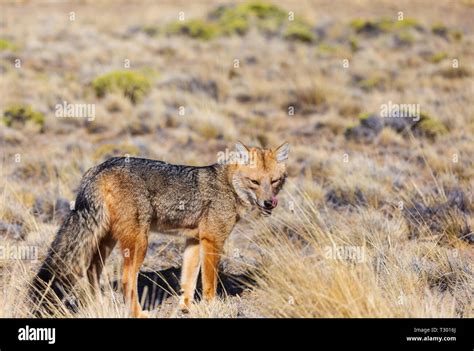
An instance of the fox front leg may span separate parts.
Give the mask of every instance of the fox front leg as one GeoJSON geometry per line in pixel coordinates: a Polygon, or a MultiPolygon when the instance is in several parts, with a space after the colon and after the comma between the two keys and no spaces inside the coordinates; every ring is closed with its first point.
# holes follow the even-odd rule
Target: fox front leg
{"type": "Polygon", "coordinates": [[[187,238],[183,258],[183,263],[181,275],[181,291],[182,293],[180,298],[179,307],[183,312],[187,312],[194,298],[194,294],[200,267],[200,249],[199,240],[195,238],[187,238]]]}
{"type": "Polygon", "coordinates": [[[216,293],[217,285],[217,278],[218,268],[220,257],[221,251],[223,246],[223,242],[207,236],[203,236],[201,239],[200,249],[201,249],[202,277],[203,294],[203,298],[207,301],[211,300],[215,297],[216,293]]]}

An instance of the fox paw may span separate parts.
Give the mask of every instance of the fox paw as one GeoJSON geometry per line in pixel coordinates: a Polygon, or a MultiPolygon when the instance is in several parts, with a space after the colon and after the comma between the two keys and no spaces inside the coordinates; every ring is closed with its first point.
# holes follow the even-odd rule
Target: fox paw
{"type": "Polygon", "coordinates": [[[145,319],[150,317],[150,312],[148,311],[140,311],[136,316],[136,318],[145,319]]]}
{"type": "Polygon", "coordinates": [[[185,313],[189,313],[189,309],[192,302],[191,299],[181,296],[179,303],[179,308],[181,312],[185,313]]]}

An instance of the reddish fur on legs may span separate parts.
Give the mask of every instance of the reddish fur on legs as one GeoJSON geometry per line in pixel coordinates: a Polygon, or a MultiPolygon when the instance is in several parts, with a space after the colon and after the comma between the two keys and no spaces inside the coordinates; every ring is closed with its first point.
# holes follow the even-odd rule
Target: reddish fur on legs
{"type": "Polygon", "coordinates": [[[203,297],[206,301],[210,301],[214,298],[216,294],[217,284],[217,276],[218,266],[220,258],[220,254],[223,246],[222,243],[214,239],[211,239],[205,236],[201,237],[201,252],[202,274],[203,297]]]}
{"type": "Polygon", "coordinates": [[[188,311],[193,299],[200,266],[200,247],[199,240],[194,238],[186,238],[186,245],[183,257],[183,263],[181,275],[181,286],[182,294],[180,300],[179,306],[181,310],[185,312],[188,311]]]}
{"type": "Polygon", "coordinates": [[[136,240],[129,245],[123,245],[121,242],[121,247],[124,261],[123,262],[123,272],[122,281],[125,304],[130,305],[132,316],[139,318],[145,318],[149,315],[142,310],[138,299],[137,284],[137,279],[139,271],[145,257],[147,249],[147,238],[145,234],[137,235],[136,240]]]}

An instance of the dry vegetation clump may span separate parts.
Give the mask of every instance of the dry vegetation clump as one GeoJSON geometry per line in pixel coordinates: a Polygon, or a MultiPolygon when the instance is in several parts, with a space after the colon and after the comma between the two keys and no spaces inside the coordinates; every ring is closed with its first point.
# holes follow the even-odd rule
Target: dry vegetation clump
{"type": "MultiPolygon", "coordinates": [[[[182,34],[196,39],[207,40],[213,39],[220,36],[244,35],[253,27],[257,29],[268,36],[280,36],[289,40],[310,43],[316,41],[316,36],[310,24],[300,18],[290,14],[286,11],[278,6],[270,3],[259,1],[248,1],[241,4],[219,6],[208,14],[207,19],[201,19],[179,20],[170,24],[163,30],[166,34],[171,35],[182,34]]],[[[154,35],[160,32],[159,28],[151,31],[149,27],[145,27],[145,31],[150,34],[154,35]]]]}
{"type": "Polygon", "coordinates": [[[391,128],[396,132],[404,135],[412,133],[417,136],[426,137],[430,139],[436,139],[436,138],[446,134],[448,130],[444,124],[437,119],[423,112],[421,112],[419,116],[409,116],[401,118],[395,118],[391,117],[387,118],[381,118],[380,116],[367,114],[359,115],[360,125],[350,126],[346,129],[345,134],[346,138],[364,142],[371,142],[379,136],[385,126],[386,127],[391,128]]]}
{"type": "Polygon", "coordinates": [[[39,132],[44,130],[45,117],[43,113],[33,110],[31,106],[18,105],[14,105],[9,107],[4,111],[3,116],[3,120],[4,124],[8,127],[19,129],[31,127],[36,128],[39,132]]]}
{"type": "Polygon", "coordinates": [[[92,85],[98,97],[102,97],[111,92],[118,92],[130,99],[132,103],[135,103],[148,93],[151,87],[150,79],[142,73],[127,71],[115,71],[102,76],[98,77],[93,80],[92,85]]]}
{"type": "Polygon", "coordinates": [[[0,39],[0,51],[13,51],[17,49],[16,45],[9,40],[7,39],[2,39],[4,38],[0,39]]]}

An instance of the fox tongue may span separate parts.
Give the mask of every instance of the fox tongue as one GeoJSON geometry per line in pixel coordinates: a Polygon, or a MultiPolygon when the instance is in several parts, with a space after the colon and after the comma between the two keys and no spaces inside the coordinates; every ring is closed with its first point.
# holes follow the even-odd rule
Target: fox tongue
{"type": "Polygon", "coordinates": [[[276,196],[272,196],[272,206],[275,208],[278,204],[278,200],[276,196]]]}

